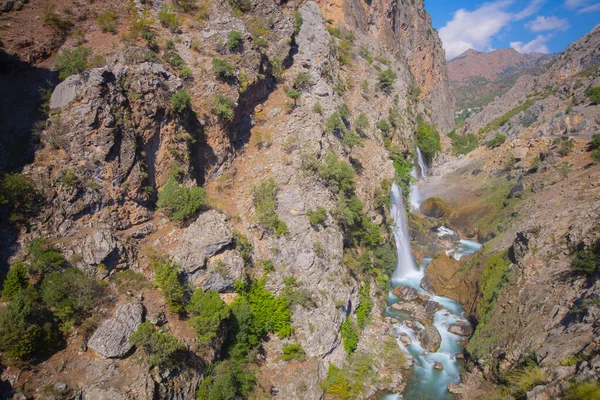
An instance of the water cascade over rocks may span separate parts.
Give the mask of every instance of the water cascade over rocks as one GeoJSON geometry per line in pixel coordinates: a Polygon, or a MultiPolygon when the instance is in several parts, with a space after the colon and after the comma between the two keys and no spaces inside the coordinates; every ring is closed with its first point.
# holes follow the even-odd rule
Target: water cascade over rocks
{"type": "MultiPolygon", "coordinates": [[[[407,225],[407,218],[400,188],[394,183],[391,196],[392,204],[391,215],[394,221],[394,234],[398,256],[397,266],[392,277],[392,292],[389,299],[386,314],[399,320],[394,326],[400,347],[413,357],[413,374],[409,377],[404,394],[386,394],[383,399],[388,400],[401,398],[410,399],[426,398],[439,399],[453,399],[448,390],[448,384],[460,382],[460,372],[464,366],[462,361],[457,359],[457,354],[462,354],[465,337],[448,331],[454,325],[459,324],[469,326],[459,303],[444,297],[438,296],[423,289],[421,285],[425,269],[431,259],[425,259],[422,266],[417,266],[410,250],[410,238],[407,225]]],[[[442,235],[452,234],[457,237],[456,247],[449,251],[458,259],[463,256],[472,254],[481,247],[478,243],[463,240],[450,229],[444,227],[438,232],[442,235]]]]}
{"type": "Polygon", "coordinates": [[[419,147],[417,147],[417,161],[420,169],[421,175],[422,178],[426,178],[428,177],[428,173],[427,166],[424,160],[424,158],[421,151],[419,147]]]}

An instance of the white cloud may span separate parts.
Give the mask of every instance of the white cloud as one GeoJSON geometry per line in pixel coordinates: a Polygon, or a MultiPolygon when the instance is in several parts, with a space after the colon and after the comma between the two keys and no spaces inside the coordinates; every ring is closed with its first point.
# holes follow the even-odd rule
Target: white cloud
{"type": "Polygon", "coordinates": [[[489,51],[493,50],[492,43],[492,38],[512,22],[518,20],[531,16],[538,11],[543,0],[532,0],[527,7],[517,13],[509,12],[508,9],[514,2],[514,0],[497,0],[493,2],[485,3],[478,8],[472,11],[468,11],[465,9],[460,9],[455,12],[452,20],[439,30],[439,34],[443,42],[446,53],[448,59],[451,59],[471,48],[481,51],[489,51]]]}
{"type": "Polygon", "coordinates": [[[576,9],[582,7],[586,4],[589,3],[589,0],[566,0],[565,3],[565,7],[569,8],[570,9],[576,9]]]}
{"type": "Polygon", "coordinates": [[[600,3],[595,3],[597,4],[590,5],[581,9],[576,12],[579,14],[584,13],[588,13],[600,11],[600,3]]]}
{"type": "Polygon", "coordinates": [[[551,35],[539,35],[534,39],[527,43],[519,42],[521,41],[514,42],[510,42],[510,47],[516,50],[520,53],[524,54],[525,53],[537,52],[542,53],[550,53],[549,49],[545,43],[553,36],[551,35]]]}
{"type": "Polygon", "coordinates": [[[538,16],[536,19],[527,23],[525,26],[533,32],[539,32],[553,30],[558,30],[565,31],[569,26],[568,20],[559,18],[554,16],[546,17],[542,16],[538,16]]]}

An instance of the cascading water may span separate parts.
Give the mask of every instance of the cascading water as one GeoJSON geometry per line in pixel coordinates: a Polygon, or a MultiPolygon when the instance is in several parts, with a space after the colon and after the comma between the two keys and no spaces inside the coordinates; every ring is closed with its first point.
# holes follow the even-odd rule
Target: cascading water
{"type": "Polygon", "coordinates": [[[407,226],[406,215],[401,189],[395,184],[393,184],[391,197],[392,201],[391,214],[395,224],[394,230],[393,230],[396,243],[397,253],[397,266],[391,280],[399,279],[406,276],[418,273],[418,268],[412,256],[410,249],[410,239],[407,226]]]}
{"type": "Polygon", "coordinates": [[[416,167],[412,167],[414,168],[411,171],[411,175],[414,179],[414,181],[410,186],[410,203],[412,208],[416,210],[418,210],[420,206],[421,200],[421,198],[417,182],[418,180],[416,169],[416,167]]]}
{"type": "Polygon", "coordinates": [[[417,147],[417,161],[421,172],[421,176],[424,178],[428,178],[428,173],[427,166],[424,160],[424,158],[421,151],[419,147],[417,147]]]}
{"type": "MultiPolygon", "coordinates": [[[[392,277],[393,288],[402,285],[414,288],[421,293],[429,296],[431,300],[439,303],[443,308],[433,314],[433,324],[439,332],[442,339],[441,344],[437,352],[428,352],[421,345],[419,339],[419,330],[423,326],[415,321],[407,325],[406,320],[410,320],[410,316],[405,313],[401,315],[388,307],[385,312],[392,317],[400,317],[401,322],[394,325],[397,335],[406,334],[410,339],[410,344],[406,345],[398,339],[399,346],[413,357],[414,361],[413,368],[414,373],[409,379],[403,395],[390,393],[382,398],[386,400],[403,398],[408,399],[453,399],[452,395],[448,391],[448,384],[459,382],[462,365],[457,361],[456,355],[463,352],[462,342],[464,338],[448,331],[450,326],[460,321],[466,322],[461,305],[453,300],[443,297],[434,295],[421,288],[420,284],[423,277],[425,268],[432,259],[425,259],[422,268],[417,267],[410,249],[410,239],[408,231],[406,214],[400,188],[394,183],[391,196],[392,202],[391,215],[395,223],[394,232],[398,256],[397,266],[392,277]],[[441,363],[443,369],[439,370],[434,367],[435,363],[441,363]]],[[[462,256],[474,253],[480,247],[478,243],[460,240],[454,253],[462,256]]],[[[390,292],[390,305],[399,300],[390,292]]],[[[441,234],[455,234],[445,227],[441,234]]]]}

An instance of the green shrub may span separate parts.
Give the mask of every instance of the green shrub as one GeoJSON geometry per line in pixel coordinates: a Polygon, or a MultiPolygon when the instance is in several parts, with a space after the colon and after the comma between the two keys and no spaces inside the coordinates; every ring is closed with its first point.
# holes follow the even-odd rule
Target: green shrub
{"type": "Polygon", "coordinates": [[[587,248],[579,249],[575,252],[574,257],[571,263],[571,266],[575,273],[591,277],[595,275],[600,269],[600,239],[587,248]]]}
{"type": "Polygon", "coordinates": [[[26,176],[16,173],[9,173],[4,175],[0,174],[0,219],[7,218],[9,222],[16,223],[21,223],[26,221],[28,217],[34,213],[39,203],[38,193],[33,184],[26,176]]]}
{"type": "Polygon", "coordinates": [[[174,112],[181,114],[191,106],[191,99],[185,90],[181,89],[171,96],[171,104],[174,112]]]}
{"type": "Polygon", "coordinates": [[[354,131],[354,130],[350,130],[345,132],[342,138],[341,143],[345,148],[352,149],[355,147],[362,147],[364,146],[364,142],[361,136],[354,131]]]}
{"type": "MultiPolygon", "coordinates": [[[[176,0],[175,2],[179,8],[180,8],[184,11],[187,12],[194,10],[196,7],[196,0],[176,0]]],[[[201,6],[203,5],[205,4],[201,4],[201,6]]]]}
{"type": "Polygon", "coordinates": [[[312,110],[312,111],[320,115],[322,115],[324,111],[323,107],[319,101],[318,101],[313,105],[312,110]]]}
{"type": "MultiPolygon", "coordinates": [[[[237,290],[240,295],[231,306],[237,321],[240,322],[240,312],[238,302],[247,302],[251,312],[251,317],[247,319],[251,326],[246,327],[247,331],[242,333],[245,335],[252,334],[259,337],[268,332],[276,333],[281,338],[287,337],[291,334],[293,329],[291,325],[291,314],[286,299],[280,296],[276,296],[265,288],[265,279],[262,278],[252,282],[250,285],[238,285],[237,290]]],[[[246,307],[242,303],[242,308],[246,307]]]]}
{"type": "Polygon", "coordinates": [[[345,104],[342,104],[339,110],[339,114],[342,120],[347,124],[350,122],[351,114],[351,112],[348,106],[344,103],[345,104]]]}
{"type": "Polygon", "coordinates": [[[231,400],[241,398],[246,398],[253,390],[257,382],[257,380],[252,369],[242,360],[237,360],[231,359],[214,364],[211,369],[210,373],[201,383],[198,389],[196,397],[197,400],[231,400]]]}
{"type": "Polygon", "coordinates": [[[396,129],[400,127],[400,114],[397,108],[393,107],[389,109],[389,114],[388,119],[390,123],[391,126],[396,129]]]}
{"type": "Polygon", "coordinates": [[[91,310],[95,307],[98,301],[104,293],[103,287],[95,280],[87,277],[83,272],[76,268],[68,268],[64,271],[51,273],[43,280],[41,287],[41,296],[44,303],[53,313],[61,323],[62,330],[67,330],[75,324],[79,324],[83,319],[90,315],[91,310]]]}
{"type": "Polygon", "coordinates": [[[227,96],[221,95],[217,95],[210,101],[211,112],[217,116],[220,120],[225,121],[232,121],[234,118],[234,111],[235,101],[227,96]]]}
{"type": "Polygon", "coordinates": [[[250,0],[229,0],[229,3],[233,10],[236,11],[243,13],[250,11],[251,7],[251,3],[250,0]]]}
{"type": "Polygon", "coordinates": [[[381,120],[379,120],[376,124],[376,128],[380,130],[382,133],[384,137],[388,137],[390,133],[391,127],[387,120],[383,119],[381,120]]]}
{"type": "Polygon", "coordinates": [[[454,132],[449,133],[448,136],[452,141],[453,150],[454,154],[467,154],[476,148],[477,148],[478,142],[476,136],[472,134],[464,135],[459,135],[454,132]]]}
{"type": "Polygon", "coordinates": [[[589,144],[589,150],[594,150],[600,148],[600,134],[594,134],[589,144]]]}
{"type": "Polygon", "coordinates": [[[27,274],[27,270],[25,266],[22,262],[15,262],[9,270],[5,279],[3,283],[2,296],[8,299],[12,299],[12,298],[26,289],[29,284],[29,279],[27,274]]]}
{"type": "Polygon", "coordinates": [[[426,123],[425,122],[421,115],[417,119],[417,130],[416,139],[418,147],[420,148],[423,154],[428,161],[431,162],[435,156],[441,149],[440,135],[435,127],[426,123]]]}
{"type": "Polygon", "coordinates": [[[215,57],[212,61],[213,70],[217,78],[221,80],[226,82],[230,82],[236,79],[235,66],[234,66],[225,60],[215,57]]]}
{"type": "Polygon", "coordinates": [[[315,227],[319,225],[323,225],[325,222],[327,217],[327,213],[326,209],[322,207],[318,207],[315,211],[309,210],[307,213],[311,226],[315,227]]]}
{"type": "Polygon", "coordinates": [[[344,133],[347,130],[338,112],[334,112],[326,121],[326,132],[330,134],[335,134],[339,135],[344,133]]]}
{"type": "Polygon", "coordinates": [[[367,133],[366,132],[370,127],[370,122],[368,117],[366,113],[365,114],[364,112],[359,114],[356,118],[354,122],[355,128],[359,133],[363,134],[367,133]]]}
{"type": "Polygon", "coordinates": [[[600,162],[600,149],[596,149],[592,151],[591,154],[592,157],[595,161],[600,162]]]}
{"type": "Polygon", "coordinates": [[[263,268],[263,271],[267,274],[271,272],[275,271],[275,268],[272,260],[262,260],[261,264],[263,268]]]}
{"type": "Polygon", "coordinates": [[[360,287],[360,303],[356,310],[356,315],[358,324],[361,330],[365,328],[371,313],[372,308],[372,304],[370,296],[370,285],[368,280],[360,287]]]}
{"type": "Polygon", "coordinates": [[[350,320],[351,319],[347,318],[346,319],[341,326],[340,332],[343,345],[345,351],[349,354],[353,353],[356,350],[358,342],[358,330],[350,320]]]}
{"type": "Polygon", "coordinates": [[[282,360],[287,361],[291,360],[304,361],[306,358],[306,354],[304,350],[300,344],[295,343],[283,346],[283,355],[282,360]]]}
{"type": "Polygon", "coordinates": [[[287,225],[284,221],[280,220],[278,220],[277,223],[275,230],[275,235],[278,237],[286,235],[289,233],[289,229],[287,225]]]}
{"type": "Polygon", "coordinates": [[[378,76],[378,88],[386,93],[390,93],[393,88],[394,83],[397,78],[397,76],[391,69],[387,69],[387,70],[380,72],[378,76]]]}
{"type": "Polygon", "coordinates": [[[154,279],[156,284],[165,298],[165,302],[171,312],[179,313],[183,310],[185,301],[186,290],[185,286],[181,283],[177,265],[169,260],[158,258],[151,263],[155,273],[154,279]]]}
{"type": "Polygon", "coordinates": [[[286,91],[286,95],[294,101],[294,105],[296,105],[297,101],[300,97],[301,96],[299,92],[298,91],[294,89],[288,88],[286,91]]]}
{"type": "Polygon", "coordinates": [[[235,248],[239,251],[241,256],[245,263],[247,263],[250,261],[253,248],[252,245],[247,237],[243,235],[236,231],[235,231],[233,235],[233,241],[235,248]]]}
{"type": "Polygon", "coordinates": [[[355,174],[354,170],[347,162],[338,159],[337,155],[330,153],[325,158],[325,162],[319,166],[318,174],[324,180],[328,187],[335,193],[340,193],[340,192],[349,194],[354,191],[355,183],[355,174]]]}
{"type": "Polygon", "coordinates": [[[507,374],[505,378],[513,393],[519,398],[523,396],[537,385],[543,384],[548,382],[548,376],[546,372],[539,367],[533,365],[515,369],[507,374]]]}
{"type": "Polygon", "coordinates": [[[155,326],[148,322],[143,322],[131,336],[129,341],[144,353],[150,366],[156,366],[166,368],[172,368],[181,363],[181,355],[185,350],[185,346],[177,338],[170,334],[163,333],[155,326]]]}
{"type": "Polygon", "coordinates": [[[382,240],[379,227],[371,221],[369,217],[364,213],[362,203],[355,195],[348,198],[342,196],[338,196],[336,207],[333,213],[339,224],[340,223],[346,234],[348,242],[352,245],[363,244],[367,246],[374,247],[380,244],[382,240]]]}
{"type": "Polygon", "coordinates": [[[571,139],[567,137],[559,137],[554,140],[553,143],[557,148],[558,153],[563,157],[566,156],[571,153],[572,150],[575,144],[575,142],[571,139]]]}
{"type": "Polygon", "coordinates": [[[92,54],[91,49],[79,46],[72,50],[66,49],[56,58],[55,65],[59,72],[59,79],[62,80],[71,75],[78,74],[88,69],[88,59],[92,54]]]}
{"type": "Polygon", "coordinates": [[[0,350],[6,358],[18,359],[22,361],[30,361],[37,353],[47,349],[51,346],[58,344],[56,334],[43,309],[37,305],[33,299],[22,292],[14,296],[0,316],[0,350]]]}
{"type": "Polygon", "coordinates": [[[279,220],[275,210],[277,203],[277,195],[278,189],[273,179],[263,181],[260,185],[254,187],[252,191],[253,197],[253,202],[256,209],[256,219],[264,228],[272,232],[276,232],[277,236],[287,233],[287,226],[284,222],[279,220]]]}
{"type": "Polygon", "coordinates": [[[109,32],[113,34],[117,32],[116,28],[116,24],[118,19],[118,15],[115,9],[105,9],[100,15],[97,19],[97,22],[103,32],[109,32]]]}
{"type": "Polygon", "coordinates": [[[196,186],[190,188],[178,183],[174,177],[171,177],[158,194],[157,207],[164,209],[170,220],[177,222],[184,221],[194,216],[205,204],[206,194],[205,190],[196,186]]]}
{"type": "Polygon", "coordinates": [[[565,400],[583,400],[600,399],[600,384],[598,381],[592,382],[573,382],[567,390],[565,391],[564,396],[565,400]]]}
{"type": "Polygon", "coordinates": [[[73,22],[67,19],[63,19],[55,12],[56,4],[52,2],[48,2],[44,7],[43,12],[43,19],[45,24],[53,27],[59,30],[64,31],[68,30],[73,26],[73,22]]]}
{"type": "Polygon", "coordinates": [[[300,12],[296,12],[294,15],[294,35],[298,35],[301,29],[303,23],[303,19],[301,14],[300,12]]]}
{"type": "Polygon", "coordinates": [[[496,148],[502,145],[506,140],[506,136],[502,134],[497,134],[494,138],[487,142],[486,146],[491,149],[496,148]]]}
{"type": "Polygon", "coordinates": [[[162,26],[169,29],[172,32],[177,32],[181,25],[181,19],[173,8],[166,4],[163,4],[158,14],[158,18],[162,26]]]}
{"type": "Polygon", "coordinates": [[[241,33],[237,31],[232,30],[228,32],[227,37],[227,46],[230,51],[235,51],[240,49],[242,44],[242,35],[241,33]]]}
{"type": "Polygon", "coordinates": [[[303,91],[309,88],[312,84],[312,80],[310,74],[307,72],[299,72],[295,77],[293,81],[293,88],[299,91],[303,91]]]}
{"type": "Polygon", "coordinates": [[[590,88],[585,91],[585,95],[591,100],[592,104],[596,105],[600,105],[600,87],[596,87],[594,88],[590,88]]]}
{"type": "Polygon", "coordinates": [[[207,343],[211,342],[218,336],[223,336],[225,327],[225,323],[230,316],[231,311],[228,305],[221,299],[216,291],[212,291],[203,292],[202,289],[197,289],[192,296],[186,307],[186,310],[190,316],[188,323],[199,336],[200,341],[207,343]]]}
{"type": "Polygon", "coordinates": [[[360,46],[359,49],[359,55],[369,62],[370,64],[373,60],[373,57],[368,47],[364,46],[360,46]]]}
{"type": "Polygon", "coordinates": [[[28,268],[31,273],[42,277],[49,273],[57,271],[63,268],[67,264],[61,253],[48,244],[46,240],[42,238],[38,238],[33,240],[26,248],[26,252],[28,253],[28,268]]]}

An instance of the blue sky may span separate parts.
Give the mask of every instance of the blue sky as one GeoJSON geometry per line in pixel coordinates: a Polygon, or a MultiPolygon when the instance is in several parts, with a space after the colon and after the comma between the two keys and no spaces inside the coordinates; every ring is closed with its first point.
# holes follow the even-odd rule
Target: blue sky
{"type": "Polygon", "coordinates": [[[568,45],[588,32],[596,25],[600,23],[600,0],[435,0],[425,0],[426,10],[431,14],[434,26],[438,31],[446,49],[447,58],[452,59],[470,48],[486,52],[501,48],[512,47],[522,53],[537,52],[560,52],[568,45]]]}

